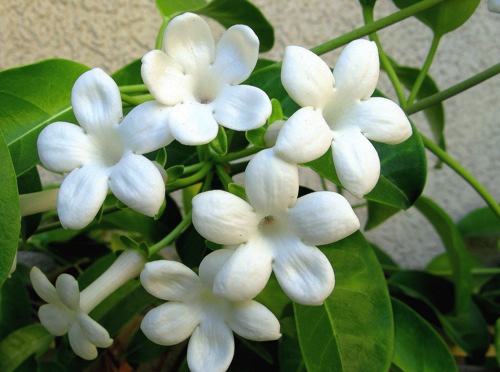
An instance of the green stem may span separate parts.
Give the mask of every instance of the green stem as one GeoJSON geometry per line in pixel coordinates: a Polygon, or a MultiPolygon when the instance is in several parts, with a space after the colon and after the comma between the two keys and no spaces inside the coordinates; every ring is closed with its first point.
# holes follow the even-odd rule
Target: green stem
{"type": "Polygon", "coordinates": [[[441,35],[434,35],[430,48],[423,66],[418,75],[413,86],[407,101],[406,105],[411,105],[417,96],[422,84],[424,81],[427,75],[433,60],[435,56],[441,39],[441,35]]]}
{"type": "Polygon", "coordinates": [[[188,228],[191,223],[192,217],[192,210],[185,215],[185,216],[181,222],[166,236],[161,240],[155,244],[148,248],[150,256],[155,254],[163,248],[171,244],[181,235],[184,230],[188,228]]]}
{"type": "Polygon", "coordinates": [[[462,165],[453,158],[446,152],[433,142],[422,134],[419,134],[426,148],[434,154],[441,160],[451,168],[468,183],[470,184],[483,199],[488,205],[498,218],[500,219],[500,208],[497,202],[490,193],[486,190],[482,184],[477,181],[462,165]]]}
{"type": "Polygon", "coordinates": [[[130,104],[136,106],[140,104],[145,102],[144,100],[133,97],[123,93],[121,93],[121,99],[122,101],[130,104]]]}
{"type": "Polygon", "coordinates": [[[254,146],[253,147],[249,147],[242,150],[238,152],[233,153],[220,157],[222,156],[214,156],[214,160],[218,163],[227,163],[231,161],[240,159],[249,156],[253,155],[257,153],[263,149],[258,147],[254,146]]]}
{"type": "MultiPolygon", "coordinates": [[[[500,268],[471,268],[472,275],[492,275],[500,273],[500,268]]],[[[382,269],[387,272],[403,272],[408,270],[396,266],[385,264],[381,264],[382,269]]],[[[425,270],[430,274],[438,276],[452,276],[453,274],[451,270],[425,270]]]]}
{"type": "MultiPolygon", "coordinates": [[[[382,45],[375,31],[369,35],[371,40],[375,42],[378,48],[381,64],[383,69],[387,74],[395,90],[400,105],[404,105],[406,101],[404,90],[400,81],[393,67],[391,62],[383,50],[382,45]]],[[[363,6],[363,14],[364,20],[366,24],[372,24],[374,21],[373,10],[374,12],[374,4],[371,5],[363,6]]]]}
{"type": "Polygon", "coordinates": [[[164,17],[163,20],[162,24],[158,33],[157,36],[155,43],[155,49],[162,50],[163,38],[165,30],[168,24],[172,18],[170,17],[164,17]]]}
{"type": "Polygon", "coordinates": [[[148,90],[148,88],[143,84],[135,84],[133,85],[127,85],[121,86],[119,87],[119,91],[122,93],[126,93],[126,94],[130,93],[147,92],[148,90]]]}
{"type": "Polygon", "coordinates": [[[169,193],[179,189],[184,188],[191,185],[196,183],[202,180],[212,168],[212,163],[206,162],[203,166],[199,171],[192,175],[184,178],[178,179],[167,185],[167,193],[169,193]]]}
{"type": "Polygon", "coordinates": [[[500,73],[500,62],[484,71],[447,89],[433,95],[417,101],[417,102],[405,108],[406,115],[411,115],[439,103],[464,91],[474,86],[479,84],[488,79],[495,76],[500,73]]]}
{"type": "Polygon", "coordinates": [[[199,162],[201,163],[192,164],[194,165],[185,166],[183,172],[184,175],[191,174],[198,171],[204,167],[206,163],[207,162],[199,162]]]}
{"type": "Polygon", "coordinates": [[[215,170],[218,177],[222,183],[226,192],[228,189],[228,185],[234,181],[232,179],[221,164],[217,164],[215,170]]]}

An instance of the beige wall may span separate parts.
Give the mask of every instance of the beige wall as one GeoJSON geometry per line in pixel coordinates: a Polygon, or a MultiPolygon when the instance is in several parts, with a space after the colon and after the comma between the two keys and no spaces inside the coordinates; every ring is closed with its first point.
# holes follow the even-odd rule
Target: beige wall
{"type": "MultiPolygon", "coordinates": [[[[0,70],[49,58],[58,57],[72,59],[93,67],[100,67],[109,72],[134,59],[139,58],[153,47],[160,19],[151,0],[1,0],[0,5],[0,70]]],[[[468,169],[500,200],[500,144],[500,108],[498,101],[500,90],[499,80],[497,76],[488,82],[446,102],[447,126],[446,131],[450,153],[468,169]]],[[[318,0],[255,0],[276,28],[277,44],[269,56],[280,59],[284,46],[292,44],[310,47],[362,25],[360,11],[355,0],[324,1],[318,0]]],[[[464,28],[444,37],[431,72],[441,88],[446,88],[498,62],[499,57],[498,38],[500,15],[488,13],[485,0],[464,28]]],[[[386,247],[399,262],[411,267],[421,266],[443,249],[436,235],[415,210],[400,214],[368,236],[382,247],[386,247]]],[[[472,210],[484,204],[467,184],[446,167],[440,170],[433,169],[434,160],[431,156],[429,163],[429,175],[425,193],[447,208],[455,220],[472,210]]],[[[408,20],[379,33],[386,51],[403,64],[422,65],[432,34],[416,20],[408,20]]],[[[388,14],[395,9],[389,0],[378,0],[377,17],[388,14]]],[[[413,118],[424,133],[428,133],[425,122],[418,115],[413,118]]],[[[324,57],[330,64],[334,64],[338,51],[324,57]]],[[[381,79],[380,87],[390,94],[385,78],[381,79]]],[[[362,209],[359,215],[364,218],[362,209]]]]}

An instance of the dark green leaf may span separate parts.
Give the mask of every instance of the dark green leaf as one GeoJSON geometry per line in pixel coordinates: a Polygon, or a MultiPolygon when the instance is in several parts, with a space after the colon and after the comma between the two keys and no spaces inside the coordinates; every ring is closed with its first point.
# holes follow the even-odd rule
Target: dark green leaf
{"type": "MultiPolygon", "coordinates": [[[[0,240],[1,244],[0,255],[0,287],[9,274],[17,251],[21,224],[21,218],[19,206],[19,200],[16,176],[7,145],[0,129],[0,173],[1,177],[0,182],[0,220],[2,224],[0,231],[0,240]]],[[[1,78],[0,78],[0,99],[2,95],[1,78]]],[[[3,108],[0,106],[0,114],[3,108]]]]}
{"type": "Polygon", "coordinates": [[[400,370],[407,372],[417,372],[454,371],[458,371],[453,357],[449,349],[443,340],[435,330],[421,317],[413,310],[404,303],[393,298],[391,299],[394,317],[395,339],[393,362],[400,370]]]}
{"type": "Polygon", "coordinates": [[[170,167],[166,170],[167,174],[167,184],[172,182],[180,178],[183,174],[184,170],[184,166],[182,165],[176,165],[171,167],[170,167]]]}
{"type": "Polygon", "coordinates": [[[379,371],[388,370],[393,353],[393,319],[388,291],[382,271],[375,255],[362,235],[358,232],[339,242],[321,247],[334,267],[336,278],[336,286],[331,296],[320,306],[306,306],[294,304],[294,308],[300,345],[305,363],[309,371],[379,371]]]}
{"type": "Polygon", "coordinates": [[[191,268],[198,267],[204,257],[208,252],[208,251],[205,245],[205,240],[197,231],[192,225],[177,239],[176,244],[177,251],[181,259],[182,263],[191,268]]]}
{"type": "Polygon", "coordinates": [[[24,362],[27,358],[33,354],[45,351],[53,341],[54,337],[40,324],[34,324],[19,329],[12,333],[2,340],[0,342],[0,371],[5,372],[11,372],[24,362]]]}
{"type": "Polygon", "coordinates": [[[141,73],[141,66],[142,64],[141,59],[138,59],[124,66],[120,69],[114,72],[111,76],[119,86],[126,85],[143,84],[141,73]]]}
{"type": "Polygon", "coordinates": [[[394,215],[400,211],[400,209],[392,206],[383,204],[373,201],[368,201],[368,217],[367,221],[365,225],[365,230],[370,230],[378,226],[394,215]]]}
{"type": "Polygon", "coordinates": [[[165,167],[167,160],[167,153],[164,147],[162,147],[162,148],[158,150],[155,159],[155,161],[163,168],[165,167]]]}
{"type": "Polygon", "coordinates": [[[288,317],[280,320],[282,336],[279,341],[279,353],[278,353],[280,365],[280,371],[285,372],[308,372],[302,356],[298,339],[297,332],[295,325],[295,321],[293,317],[288,317]]]}
{"type": "Polygon", "coordinates": [[[495,323],[495,334],[494,345],[496,353],[496,357],[498,365],[500,366],[500,317],[495,323]]]}
{"type": "Polygon", "coordinates": [[[171,18],[176,15],[186,12],[191,12],[198,9],[205,7],[207,5],[207,1],[203,0],[155,0],[155,3],[163,18],[171,18]]]}
{"type": "Polygon", "coordinates": [[[491,209],[486,207],[474,210],[461,219],[457,224],[457,226],[463,237],[493,237],[495,238],[500,237],[500,221],[491,209]]]}
{"type": "Polygon", "coordinates": [[[378,260],[381,265],[386,265],[394,268],[398,268],[397,264],[386,252],[376,245],[372,243],[370,244],[378,260]]]}
{"type": "Polygon", "coordinates": [[[85,66],[71,61],[57,59],[52,59],[21,67],[0,71],[0,100],[2,104],[0,108],[0,129],[3,133],[11,154],[16,174],[21,175],[36,165],[39,161],[36,143],[40,131],[48,124],[55,121],[70,121],[74,122],[72,112],[70,97],[73,84],[79,76],[89,69],[85,66]]]}

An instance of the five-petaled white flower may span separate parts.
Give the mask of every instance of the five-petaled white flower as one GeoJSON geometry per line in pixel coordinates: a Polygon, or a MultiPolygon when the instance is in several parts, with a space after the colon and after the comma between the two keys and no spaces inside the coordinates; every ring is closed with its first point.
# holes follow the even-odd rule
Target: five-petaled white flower
{"type": "Polygon", "coordinates": [[[199,277],[186,266],[178,262],[162,260],[148,263],[141,274],[141,283],[147,291],[158,298],[170,301],[148,312],[142,322],[141,328],[146,336],[155,343],[162,345],[171,345],[179,343],[191,336],[188,346],[187,357],[188,365],[192,371],[225,371],[229,366],[234,354],[234,344],[233,331],[245,338],[256,341],[276,340],[281,336],[279,320],[262,304],[252,300],[233,302],[212,294],[213,281],[219,269],[230,256],[231,252],[227,250],[213,252],[204,258],[199,267],[199,277]]]}
{"type": "Polygon", "coordinates": [[[327,258],[316,246],[334,242],[351,234],[359,228],[359,222],[350,205],[341,195],[333,192],[315,192],[297,199],[299,185],[297,165],[285,161],[274,154],[273,149],[268,149],[260,152],[251,160],[246,169],[244,182],[248,203],[233,194],[219,190],[208,191],[195,196],[193,200],[193,223],[198,232],[208,240],[221,244],[239,246],[217,275],[214,282],[214,293],[236,301],[253,298],[263,289],[273,271],[286,294],[293,300],[302,304],[319,305],[331,294],[335,282],[333,269],[327,258]]]}
{"type": "Polygon", "coordinates": [[[311,161],[323,155],[331,145],[336,172],[342,184],[349,192],[358,197],[362,197],[374,188],[380,176],[380,162],[377,152],[368,139],[394,145],[407,139],[413,132],[408,120],[401,108],[389,99],[374,97],[370,98],[376,87],[379,74],[379,64],[378,51],[375,43],[364,40],[357,40],[350,43],[341,54],[332,74],[326,63],[313,53],[303,48],[295,46],[286,47],[281,76],[283,85],[288,93],[302,108],[292,115],[280,131],[274,150],[286,160],[301,163],[311,161]]]}
{"type": "MultiPolygon", "coordinates": [[[[93,69],[80,76],[74,84],[71,97],[74,114],[80,126],[65,122],[56,122],[49,125],[41,132],[37,143],[40,160],[47,169],[57,172],[70,173],[62,182],[58,195],[57,208],[59,217],[62,225],[67,228],[78,229],[85,227],[97,214],[105,198],[109,188],[117,198],[133,209],[148,216],[155,216],[164,201],[165,186],[164,181],[158,168],[142,154],[155,150],[168,144],[173,140],[162,122],[161,112],[162,108],[146,113],[142,110],[133,110],[122,121],[122,107],[120,95],[117,85],[106,73],[99,69],[93,69]]],[[[156,106],[156,102],[148,102],[143,105],[156,106]]]]}
{"type": "Polygon", "coordinates": [[[142,76],[146,85],[159,104],[155,109],[170,108],[162,114],[171,133],[176,140],[187,145],[198,145],[208,143],[214,139],[218,132],[218,124],[230,129],[242,131],[259,128],[271,114],[271,102],[263,91],[255,87],[246,85],[238,85],[249,77],[257,62],[259,43],[257,36],[249,27],[242,25],[235,25],[225,32],[216,46],[209,25],[200,17],[189,12],[174,18],[166,28],[163,40],[163,51],[154,50],[146,54],[142,60],[142,76]]]}
{"type": "Polygon", "coordinates": [[[62,274],[57,278],[55,288],[37,267],[33,267],[30,273],[30,278],[35,291],[47,304],[40,306],[38,314],[42,325],[52,334],[56,336],[62,336],[68,333],[70,345],[75,353],[83,359],[91,360],[97,357],[97,347],[109,347],[113,341],[110,337],[108,331],[88,315],[100,302],[129,280],[137,276],[144,266],[145,260],[141,253],[130,250],[121,254],[113,264],[97,279],[80,293],[78,283],[74,277],[68,274],[62,274]]]}

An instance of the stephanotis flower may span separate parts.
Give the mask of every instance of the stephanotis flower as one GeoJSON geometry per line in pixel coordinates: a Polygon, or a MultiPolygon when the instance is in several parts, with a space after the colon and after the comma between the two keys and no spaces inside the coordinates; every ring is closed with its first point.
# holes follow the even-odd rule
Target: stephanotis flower
{"type": "Polygon", "coordinates": [[[62,274],[57,278],[55,288],[37,267],[33,267],[30,273],[30,278],[35,291],[47,304],[41,306],[38,313],[42,325],[52,334],[56,336],[62,336],[68,333],[70,345],[75,353],[83,359],[90,360],[97,357],[97,347],[109,347],[113,341],[105,328],[91,318],[88,314],[93,309],[104,299],[129,280],[137,276],[144,266],[145,260],[141,254],[135,251],[130,250],[121,254],[113,264],[95,281],[80,293],[78,283],[74,277],[68,274],[62,274]]]}
{"type": "Polygon", "coordinates": [[[141,282],[144,288],[154,296],[169,302],[159,306],[148,312],[142,321],[141,328],[145,335],[154,342],[161,345],[173,345],[181,342],[190,337],[187,353],[188,367],[193,371],[225,371],[229,366],[234,354],[234,340],[232,332],[250,340],[259,341],[275,340],[281,336],[279,320],[262,304],[252,300],[232,301],[214,295],[211,290],[216,273],[232,253],[228,250],[214,251],[203,259],[199,268],[199,277],[191,270],[180,262],[162,260],[147,263],[141,274],[141,282]]]}
{"type": "Polygon", "coordinates": [[[234,301],[239,301],[255,297],[265,286],[272,272],[274,272],[280,285],[290,298],[298,303],[309,305],[320,305],[331,293],[335,283],[333,270],[328,258],[315,246],[334,242],[351,234],[359,228],[359,222],[350,205],[341,195],[333,192],[314,192],[297,199],[299,184],[297,165],[285,161],[274,154],[272,148],[260,152],[251,160],[246,169],[244,185],[248,202],[230,193],[219,190],[208,191],[195,196],[193,200],[193,223],[198,232],[208,240],[225,245],[239,245],[215,277],[213,290],[216,295],[224,296],[234,301]]]}
{"type": "Polygon", "coordinates": [[[217,136],[219,124],[227,128],[242,131],[254,129],[263,125],[271,113],[271,102],[263,91],[255,87],[246,85],[238,85],[249,77],[256,64],[258,57],[259,39],[249,27],[242,25],[235,25],[225,32],[216,46],[209,25],[200,17],[189,12],[174,18],[168,25],[164,33],[163,44],[163,51],[154,50],[146,54],[142,60],[142,76],[146,85],[159,104],[153,109],[160,110],[165,107],[172,107],[168,112],[164,112],[163,116],[173,137],[180,142],[187,145],[197,145],[209,143],[217,136]]]}
{"type": "Polygon", "coordinates": [[[401,143],[411,135],[412,129],[406,116],[400,107],[389,99],[371,96],[375,90],[379,74],[379,64],[378,51],[375,43],[364,40],[357,40],[350,43],[341,54],[332,74],[326,63],[313,53],[303,48],[295,46],[286,47],[281,76],[283,85],[290,97],[302,107],[290,117],[280,132],[274,150],[286,160],[298,163],[311,161],[323,155],[331,145],[336,172],[342,184],[349,192],[358,197],[362,197],[374,188],[380,176],[380,162],[377,152],[369,140],[392,144],[401,143]]]}
{"type": "MultiPolygon", "coordinates": [[[[80,126],[65,122],[56,122],[49,125],[40,133],[37,144],[39,156],[42,163],[48,170],[70,174],[62,181],[57,200],[57,210],[61,223],[65,228],[78,229],[85,227],[95,217],[104,201],[109,188],[117,198],[131,208],[145,215],[155,216],[164,201],[165,185],[161,173],[153,163],[141,154],[153,151],[168,144],[173,140],[162,122],[162,108],[147,113],[143,110],[134,109],[122,120],[122,107],[120,95],[117,85],[106,73],[99,69],[93,69],[80,76],[73,86],[71,99],[75,116],[80,126]]],[[[157,107],[156,102],[146,102],[147,107],[157,107]]]]}

